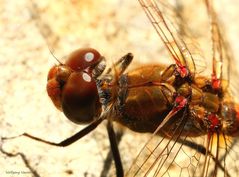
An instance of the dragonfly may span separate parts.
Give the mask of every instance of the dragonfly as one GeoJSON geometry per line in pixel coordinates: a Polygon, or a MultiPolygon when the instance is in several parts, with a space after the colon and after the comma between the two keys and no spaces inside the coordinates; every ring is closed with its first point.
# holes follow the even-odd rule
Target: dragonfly
{"type": "MultiPolygon", "coordinates": [[[[187,46],[179,32],[175,31],[160,9],[161,2],[148,0],[139,0],[140,3],[153,26],[174,60],[180,76],[180,82],[185,76],[184,68],[186,71],[186,79],[188,72],[191,78],[186,83],[190,85],[190,98],[185,97],[187,104],[184,99],[177,103],[177,96],[173,103],[176,103],[163,120],[157,127],[152,136],[141,150],[130,169],[125,176],[231,176],[238,175],[237,161],[232,157],[235,152],[231,153],[233,148],[237,147],[238,127],[238,104],[231,94],[229,89],[231,70],[235,71],[232,65],[233,60],[231,56],[228,52],[229,48],[224,37],[221,29],[211,0],[205,0],[205,5],[210,21],[211,29],[212,51],[212,68],[210,77],[202,79],[193,55],[187,46]],[[217,96],[218,102],[211,97],[208,101],[219,106],[214,111],[209,104],[199,103],[194,105],[193,86],[195,84],[206,94],[210,93],[217,96]],[[182,114],[178,117],[173,114],[178,111],[178,109],[182,109],[182,114]],[[162,139],[158,140],[156,135],[162,136],[162,139]],[[204,85],[197,84],[203,80],[204,85]],[[179,158],[185,158],[180,162],[179,158]],[[228,166],[233,163],[233,167],[228,166]],[[200,122],[200,118],[204,123],[200,122]]],[[[206,101],[204,96],[200,96],[200,100],[206,101]]],[[[176,89],[177,93],[181,89],[176,89]]]]}
{"type": "Polygon", "coordinates": [[[128,72],[125,71],[132,61],[134,56],[129,52],[110,67],[106,68],[105,59],[96,49],[86,48],[76,50],[70,54],[66,62],[52,67],[48,74],[47,92],[55,106],[65,114],[67,118],[77,124],[88,124],[83,130],[59,143],[50,142],[26,133],[22,135],[53,146],[68,146],[95,129],[102,121],[107,121],[107,129],[116,167],[116,176],[123,176],[234,176],[239,171],[236,165],[236,159],[233,155],[238,134],[238,106],[230,93],[230,73],[232,60],[227,52],[228,47],[219,27],[218,20],[211,1],[204,1],[211,23],[211,29],[213,56],[212,72],[210,77],[200,76],[199,68],[192,53],[180,34],[164,15],[160,8],[163,2],[150,0],[144,1],[138,0],[175,64],[167,66],[163,65],[146,65],[128,72]],[[116,142],[112,122],[116,122],[125,126],[134,131],[141,133],[152,133],[152,136],[141,150],[129,169],[124,172],[116,142]]]}

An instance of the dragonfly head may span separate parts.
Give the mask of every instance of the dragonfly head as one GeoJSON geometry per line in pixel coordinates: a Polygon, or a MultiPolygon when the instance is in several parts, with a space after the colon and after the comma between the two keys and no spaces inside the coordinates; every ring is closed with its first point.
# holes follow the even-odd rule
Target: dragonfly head
{"type": "Polygon", "coordinates": [[[76,50],[70,54],[65,63],[53,66],[48,73],[47,92],[52,101],[56,107],[64,113],[68,119],[76,123],[81,124],[89,123],[93,121],[95,117],[99,116],[101,110],[101,106],[100,102],[97,88],[96,83],[93,77],[93,71],[95,67],[99,64],[103,57],[101,56],[99,52],[94,49],[90,48],[85,48],[76,50]]]}

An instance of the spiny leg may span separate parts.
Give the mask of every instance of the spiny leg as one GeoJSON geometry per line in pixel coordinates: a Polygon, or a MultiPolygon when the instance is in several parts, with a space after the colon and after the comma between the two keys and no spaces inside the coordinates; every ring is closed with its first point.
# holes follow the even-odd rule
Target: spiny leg
{"type": "Polygon", "coordinates": [[[59,143],[52,142],[36,137],[31,135],[27,133],[24,133],[20,135],[13,137],[3,137],[2,140],[14,139],[15,138],[22,136],[24,136],[37,141],[50,145],[54,146],[63,147],[67,146],[75,142],[89,133],[97,127],[97,126],[105,119],[101,118],[93,122],[89,125],[83,129],[72,136],[64,140],[59,143]]]}
{"type": "Polygon", "coordinates": [[[114,64],[112,67],[107,70],[106,74],[108,74],[112,72],[112,69],[117,71],[120,76],[124,71],[125,71],[132,61],[133,59],[133,54],[131,53],[129,53],[127,54],[122,57],[115,63],[114,64]]]}
{"type": "Polygon", "coordinates": [[[120,155],[118,147],[118,143],[116,139],[116,135],[114,131],[112,122],[110,121],[108,121],[107,124],[107,130],[110,143],[111,150],[115,164],[116,169],[116,173],[117,177],[123,177],[124,175],[123,167],[122,164],[120,155]]]}
{"type": "MultiPolygon", "coordinates": [[[[111,150],[109,150],[106,158],[104,162],[104,166],[102,171],[100,177],[103,177],[107,176],[107,175],[109,172],[112,162],[113,158],[111,150]]],[[[118,146],[122,138],[123,134],[123,132],[121,131],[117,132],[116,131],[116,136],[117,144],[118,146]]]]}

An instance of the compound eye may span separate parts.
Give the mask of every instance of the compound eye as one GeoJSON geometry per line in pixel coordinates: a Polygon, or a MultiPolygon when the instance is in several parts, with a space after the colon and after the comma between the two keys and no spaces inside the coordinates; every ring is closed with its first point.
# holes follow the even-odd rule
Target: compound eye
{"type": "Polygon", "coordinates": [[[92,67],[101,61],[102,56],[100,54],[97,50],[90,48],[84,48],[82,49],[78,49],[71,53],[66,62],[66,65],[70,67],[72,69],[76,71],[82,71],[88,68],[90,68],[92,67]]]}
{"type": "Polygon", "coordinates": [[[53,66],[48,73],[47,91],[49,96],[55,105],[59,110],[63,111],[67,118],[73,122],[81,124],[85,123],[89,123],[93,121],[95,117],[99,116],[101,109],[98,92],[95,80],[92,77],[92,73],[95,66],[101,61],[103,57],[95,49],[89,48],[79,49],[71,53],[67,60],[65,64],[61,64],[56,66],[53,66]]]}
{"type": "Polygon", "coordinates": [[[68,79],[67,83],[66,83],[62,92],[62,107],[63,111],[67,118],[76,123],[80,124],[89,123],[93,121],[94,117],[98,115],[99,113],[99,98],[97,89],[95,81],[92,78],[88,73],[84,72],[73,72],[68,79]]]}

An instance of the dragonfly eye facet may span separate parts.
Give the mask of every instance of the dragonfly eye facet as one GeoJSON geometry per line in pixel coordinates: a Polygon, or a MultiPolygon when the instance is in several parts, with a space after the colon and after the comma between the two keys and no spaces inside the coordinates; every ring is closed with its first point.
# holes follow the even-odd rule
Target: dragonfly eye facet
{"type": "Polygon", "coordinates": [[[47,92],[49,96],[52,100],[54,104],[59,110],[63,111],[67,118],[76,123],[81,124],[88,123],[92,122],[94,118],[100,114],[101,106],[99,100],[98,92],[97,88],[96,83],[92,76],[92,71],[96,65],[100,62],[102,57],[96,49],[87,48],[85,49],[79,49],[71,53],[69,57],[64,65],[53,66],[50,70],[48,74],[47,92]]]}

